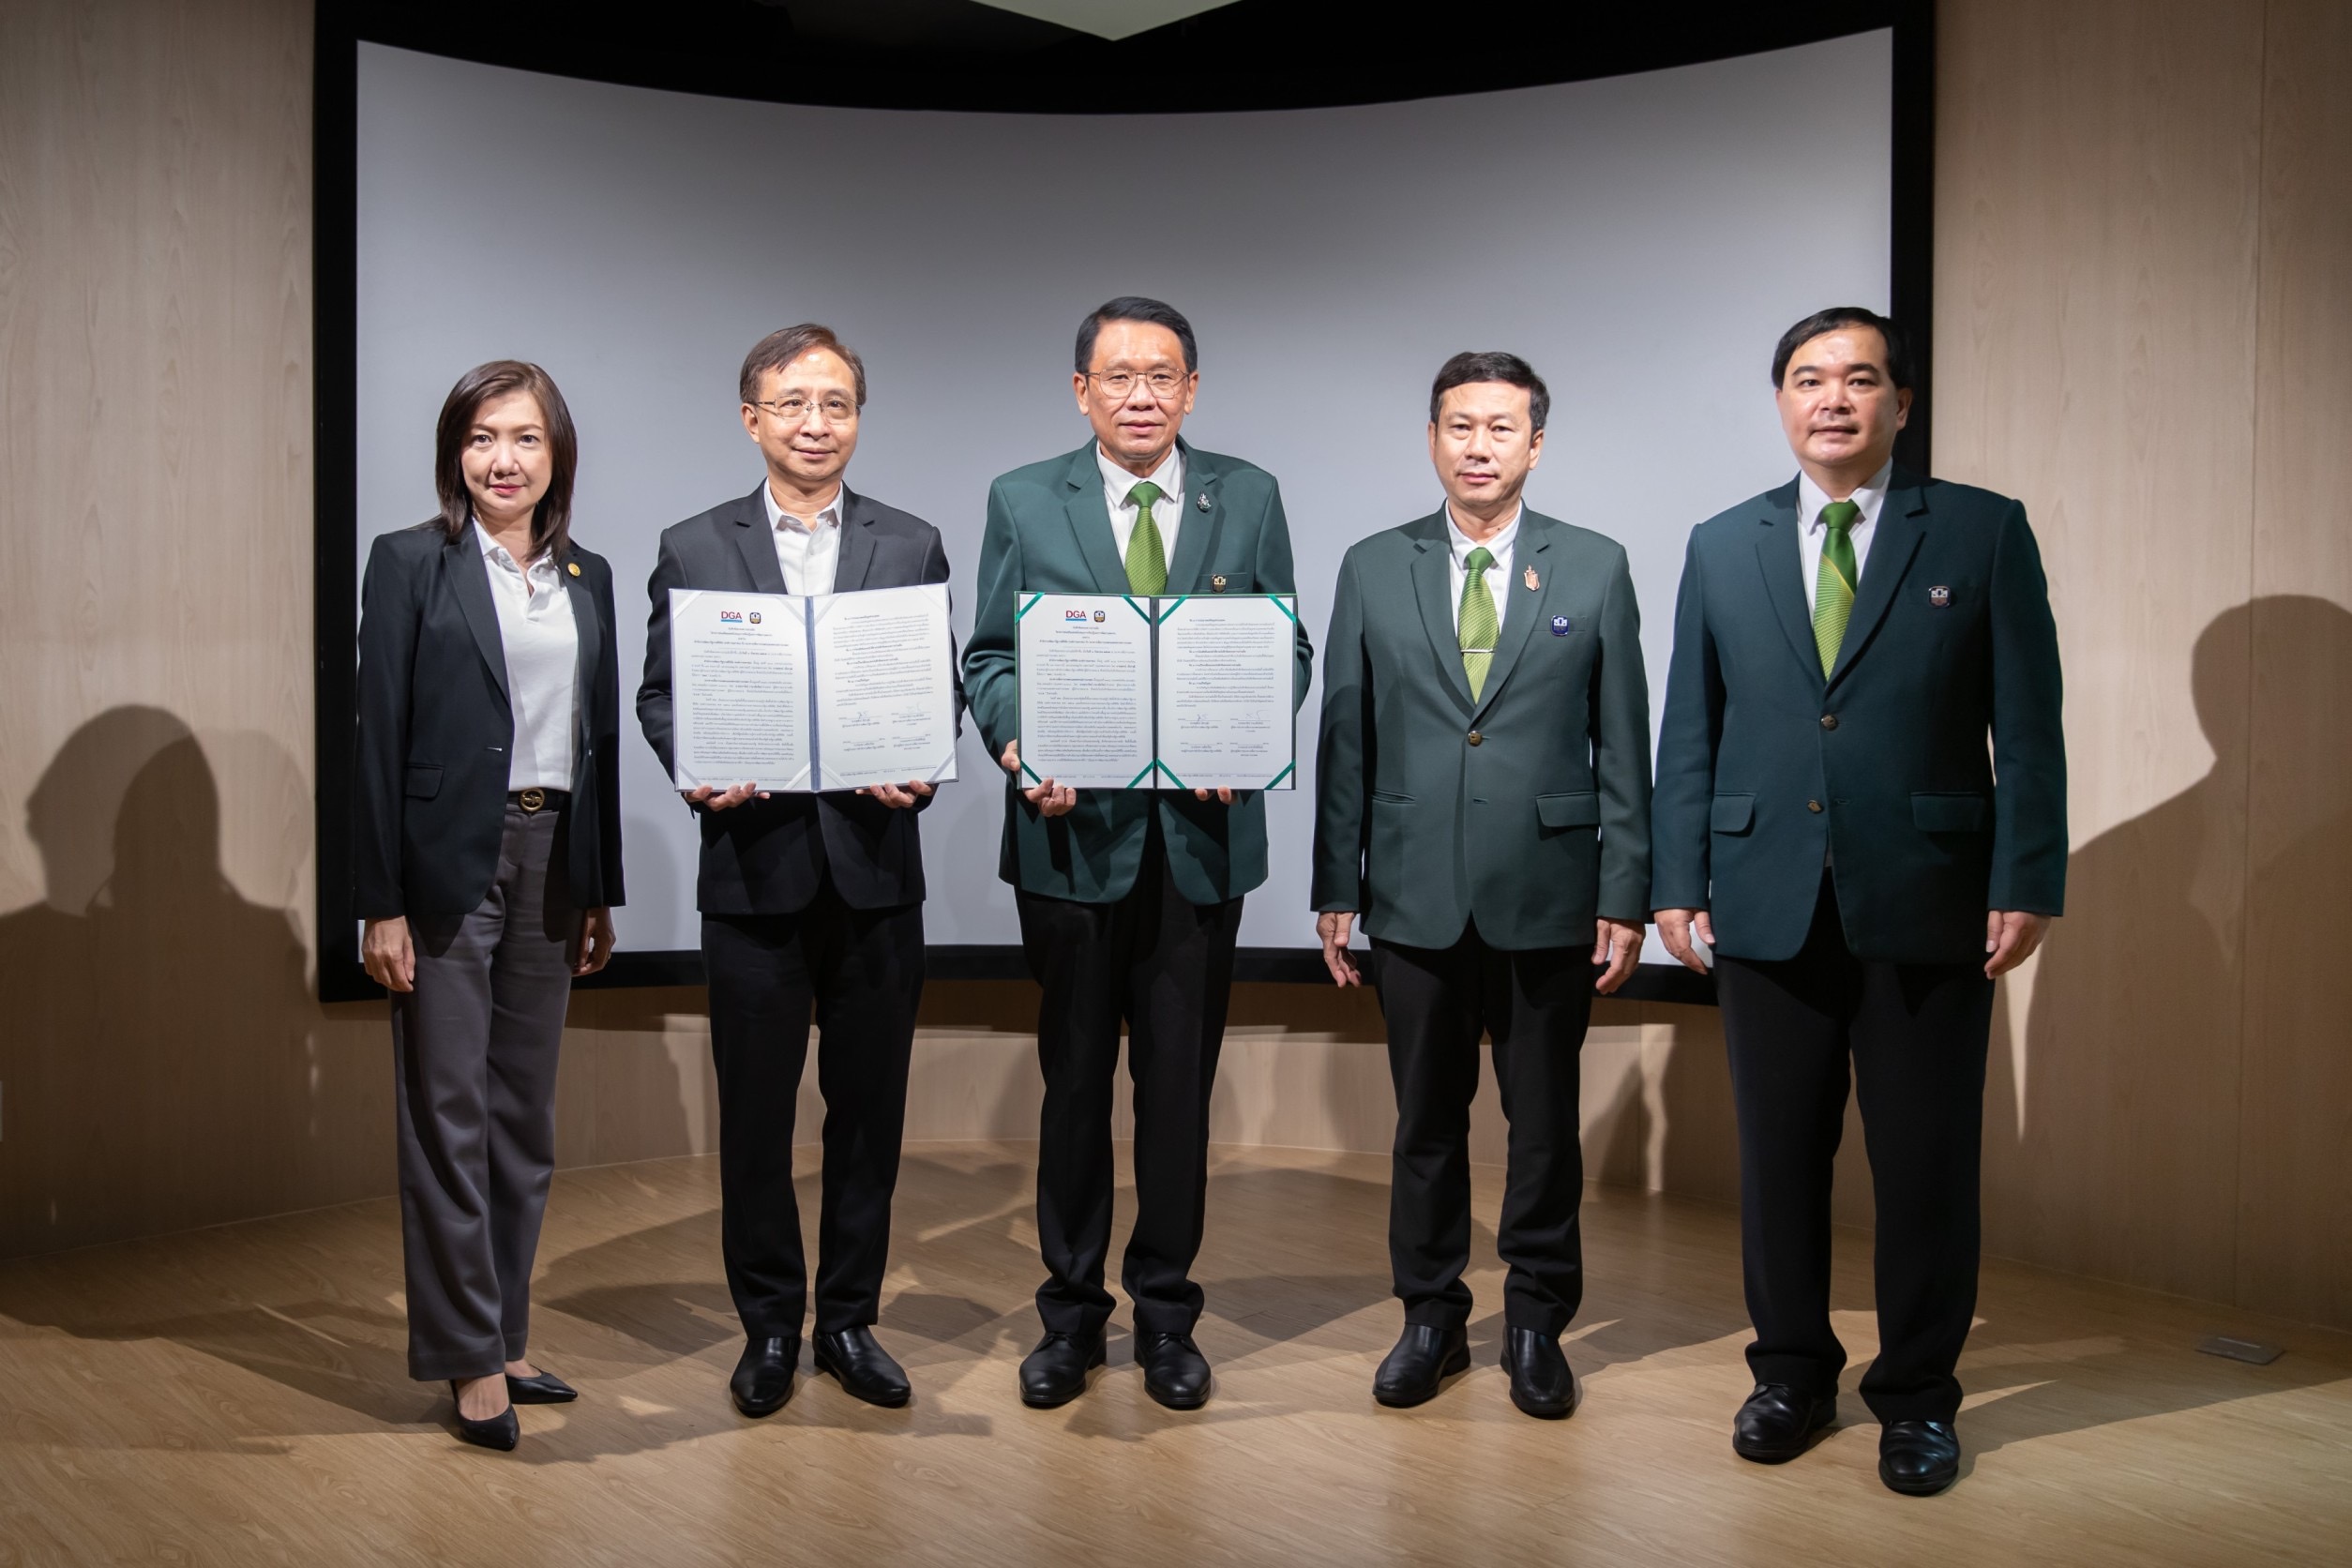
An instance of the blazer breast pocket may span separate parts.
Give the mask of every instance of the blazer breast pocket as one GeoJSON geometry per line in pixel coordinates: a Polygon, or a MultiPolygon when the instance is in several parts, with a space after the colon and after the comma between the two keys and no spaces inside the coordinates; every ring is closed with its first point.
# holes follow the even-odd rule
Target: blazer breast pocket
{"type": "Polygon", "coordinates": [[[410,763],[406,769],[404,794],[409,798],[430,800],[436,797],[442,785],[444,770],[440,764],[410,763]]]}

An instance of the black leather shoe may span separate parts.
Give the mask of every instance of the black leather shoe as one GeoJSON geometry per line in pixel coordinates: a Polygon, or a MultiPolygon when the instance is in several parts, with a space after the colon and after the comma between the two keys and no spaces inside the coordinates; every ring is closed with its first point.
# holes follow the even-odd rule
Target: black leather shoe
{"type": "Polygon", "coordinates": [[[812,1342],[815,1371],[833,1376],[847,1393],[865,1402],[888,1409],[905,1406],[911,1397],[911,1387],[902,1368],[877,1342],[868,1326],[861,1326],[838,1332],[816,1334],[812,1342]]]}
{"type": "Polygon", "coordinates": [[[1153,1400],[1170,1410],[1186,1410],[1200,1409],[1209,1397],[1212,1380],[1210,1365],[1190,1336],[1170,1334],[1148,1333],[1138,1335],[1137,1358],[1143,1370],[1145,1390],[1153,1400]]]}
{"type": "Polygon", "coordinates": [[[1509,1378],[1510,1400],[1524,1413],[1539,1419],[1557,1420],[1572,1415],[1578,1399],[1578,1386],[1556,1338],[1533,1330],[1513,1327],[1508,1329],[1500,1359],[1509,1378]]]}
{"type": "Polygon", "coordinates": [[[771,1415],[787,1404],[792,1396],[799,1349],[798,1336],[749,1339],[730,1381],[730,1394],[737,1409],[747,1417],[760,1418],[771,1415]]]}
{"type": "MultiPolygon", "coordinates": [[[[477,1421],[465,1417],[460,1409],[457,1414],[458,1434],[463,1442],[499,1451],[511,1451],[518,1446],[520,1436],[519,1420],[511,1406],[494,1417],[477,1421]]],[[[450,1385],[454,1402],[459,1393],[454,1380],[450,1385]]]]}
{"type": "Polygon", "coordinates": [[[578,1391],[550,1372],[542,1369],[530,1378],[520,1378],[505,1374],[505,1381],[512,1405],[570,1403],[578,1397],[578,1391]]]}
{"type": "Polygon", "coordinates": [[[1835,1396],[1814,1396],[1787,1385],[1758,1383],[1735,1417],[1732,1444],[1739,1456],[1759,1463],[1781,1464],[1802,1455],[1813,1437],[1835,1423],[1835,1396]]]}
{"type": "Polygon", "coordinates": [[[1021,1401],[1033,1409],[1051,1409],[1066,1404],[1086,1391],[1088,1371],[1106,1364],[1105,1334],[1099,1330],[1090,1335],[1082,1336],[1048,1331],[1019,1365],[1021,1401]]]}
{"type": "Polygon", "coordinates": [[[1374,1394],[1377,1403],[1393,1408],[1408,1408],[1426,1402],[1440,1392],[1444,1380],[1467,1370],[1470,1362],[1465,1329],[1459,1326],[1449,1329],[1409,1323],[1375,1375],[1374,1394]]]}
{"type": "Polygon", "coordinates": [[[1960,1449],[1953,1423],[1944,1421],[1910,1420],[1885,1424],[1881,1433],[1879,1472],[1883,1483],[1892,1491],[1912,1496],[1933,1496],[1951,1486],[1958,1475],[1960,1449]]]}

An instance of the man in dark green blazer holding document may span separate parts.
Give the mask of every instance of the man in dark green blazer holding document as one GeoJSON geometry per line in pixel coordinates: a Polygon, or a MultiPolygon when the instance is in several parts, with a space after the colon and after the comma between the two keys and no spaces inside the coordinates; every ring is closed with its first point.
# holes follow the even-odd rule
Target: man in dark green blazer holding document
{"type": "MultiPolygon", "coordinates": [[[[991,486],[964,681],[981,734],[1009,774],[1000,875],[1014,885],[1026,960],[1043,990],[1038,1027],[1045,1097],[1041,1114],[1037,1223],[1048,1277],[1036,1294],[1046,1334],[1020,1368],[1021,1397],[1032,1407],[1055,1408],[1077,1396],[1100,1364],[1112,1300],[1103,1284],[1115,1181],[1110,1121],[1123,1018],[1134,1090],[1137,1214],[1123,1269],[1147,1393],[1165,1407],[1194,1410],[1208,1398],[1212,1375],[1192,1336],[1204,1297],[1188,1274],[1203,1234],[1209,1106],[1221,1045],[1244,895],[1266,878],[1264,799],[1254,792],[1072,789],[1048,777],[1024,790],[1019,781],[1020,693],[1015,663],[1017,598],[1024,593],[1138,595],[1294,594],[1288,526],[1274,478],[1253,464],[1192,448],[1178,433],[1199,388],[1196,339],[1185,317],[1157,300],[1124,296],[1087,313],[1078,334],[1072,390],[1093,432],[1082,448],[1003,475],[991,486]]],[[[1304,700],[1313,656],[1303,627],[1297,637],[1294,703],[1304,700]]]]}
{"type": "Polygon", "coordinates": [[[1558,1342],[1581,1300],[1578,1060],[1593,994],[1617,989],[1637,960],[1649,905],[1650,728],[1637,612],[1625,550],[1611,539],[1525,509],[1520,494],[1542,452],[1548,391],[1523,359],[1495,353],[1457,354],[1440,370],[1431,393],[1429,449],[1448,499],[1436,513],[1356,543],[1341,565],[1326,651],[1312,897],[1327,963],[1337,985],[1360,982],[1348,943],[1359,915],[1371,941],[1399,1112],[1393,1164],[1390,1251],[1406,1327],[1374,1380],[1380,1404],[1417,1406],[1469,1364],[1470,1196],[1467,1137],[1482,1033],[1491,1034],[1498,1087],[1509,1125],[1509,1164],[1497,1244],[1507,1268],[1502,1359],[1515,1405],[1540,1419],[1571,1414],[1577,1388],[1558,1342]]]}
{"type": "Polygon", "coordinates": [[[1881,1423],[1880,1478],[1897,1493],[1932,1495],[1958,1475],[1956,1364],[1971,1324],[1977,1282],[1982,1103],[1995,978],[2030,956],[2062,904],[2068,844],[2058,652],[2043,572],[2023,506],[2008,497],[1906,472],[1892,457],[1910,405],[1912,376],[1901,330],[1870,310],[1847,307],[1808,317],[1782,337],[1771,369],[1798,477],[1699,524],[1688,543],[1659,750],[1653,897],[1662,939],[1679,959],[1703,972],[1698,944],[1712,947],[1740,1131],[1743,1271],[1756,1337],[1746,1355],[1756,1386],[1734,1421],[1734,1451],[1760,1463],[1793,1459],[1832,1421],[1845,1354],[1830,1319],[1832,1171],[1851,1080],[1860,1100],[1876,1199],[1876,1290],[1880,1346],[1860,1391],[1881,1423]]]}

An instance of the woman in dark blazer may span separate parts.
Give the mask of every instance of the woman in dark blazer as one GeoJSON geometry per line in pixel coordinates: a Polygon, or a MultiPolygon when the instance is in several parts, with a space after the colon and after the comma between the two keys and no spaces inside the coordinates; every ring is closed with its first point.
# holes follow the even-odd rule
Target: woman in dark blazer
{"type": "Polygon", "coordinates": [[[465,1440],[510,1450],[520,1438],[512,1404],[570,1401],[576,1391],[526,1360],[530,1275],[552,1168],[555,1070],[571,980],[604,967],[614,941],[610,910],[623,901],[617,767],[618,680],[611,574],[606,561],[574,545],[567,531],[578,447],[571,419],[554,383],[535,364],[493,360],[462,376],[444,404],[436,436],[437,517],[375,540],[363,584],[354,807],[354,889],[368,973],[391,992],[411,1377],[451,1383],[465,1440]]]}

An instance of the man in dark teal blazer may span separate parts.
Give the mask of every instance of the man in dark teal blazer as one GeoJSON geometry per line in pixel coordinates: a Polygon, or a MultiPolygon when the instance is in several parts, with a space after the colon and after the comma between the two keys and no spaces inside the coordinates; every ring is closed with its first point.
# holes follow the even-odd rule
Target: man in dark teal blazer
{"type": "Polygon", "coordinates": [[[1431,392],[1429,448],[1448,499],[1439,512],[1358,542],[1341,565],[1326,652],[1312,900],[1334,981],[1359,983],[1347,944],[1359,913],[1372,941],[1399,1114],[1393,1161],[1390,1252],[1406,1328],[1374,1380],[1380,1404],[1417,1406],[1469,1364],[1470,1196],[1468,1136],[1482,1033],[1490,1033],[1510,1151],[1497,1246],[1506,1264],[1504,1364],[1515,1405],[1541,1419],[1569,1415],[1577,1389],[1558,1340],[1581,1301],[1578,1058],[1595,989],[1617,989],[1637,961],[1649,902],[1650,731],[1637,610],[1624,550],[1611,539],[1525,509],[1520,494],[1541,454],[1549,396],[1541,379],[1515,354],[1458,354],[1440,369],[1431,392]]]}
{"type": "Polygon", "coordinates": [[[1760,1463],[1787,1461],[1832,1421],[1844,1354],[1829,1320],[1831,1183],[1851,1070],[1867,1134],[1877,1210],[1876,1283],[1881,1345],[1861,1391],[1882,1424],[1880,1475],[1898,1493],[1931,1495],[1957,1477],[1957,1360],[1971,1324],[1978,1265],[1981,1107],[1995,977],[2029,957],[2062,905],[2067,843],[2058,648],[2036,542],[2017,501],[1895,468],[1892,449],[1909,411],[1911,374],[1900,329],[1871,311],[1848,307],[1807,317],[1781,339],[1772,373],[1799,477],[1702,523],[1692,534],[1681,587],[1654,805],[1656,923],[1671,953],[1703,971],[1695,941],[1712,947],[1740,1126],[1744,1289],[1757,1335],[1747,1353],[1756,1387],[1734,1423],[1735,1451],[1760,1463]]]}
{"type": "MultiPolygon", "coordinates": [[[[1088,313],[1078,329],[1072,387],[1093,435],[1079,450],[1003,475],[991,487],[965,683],[974,720],[1009,774],[1000,875],[1014,885],[1027,962],[1042,988],[1038,1050],[1047,1088],[1041,1115],[1037,1229],[1048,1275],[1037,1297],[1046,1333],[1019,1371],[1024,1402],[1051,1409],[1082,1394],[1090,1368],[1101,1364],[1111,1299],[1103,1285],[1115,1182],[1110,1121],[1122,1018],[1128,1024],[1138,1213],[1123,1266],[1147,1392],[1168,1408],[1196,1409],[1209,1396],[1211,1373],[1192,1336],[1204,1297],[1188,1274],[1202,1236],[1209,1107],[1223,1032],[1244,895],[1267,875],[1263,798],[1252,792],[1076,790],[1052,780],[1018,787],[1020,718],[1015,652],[1016,598],[1023,593],[1294,594],[1288,525],[1274,478],[1248,462],[1195,449],[1178,438],[1198,390],[1197,342],[1186,318],[1160,301],[1125,296],[1088,313]]],[[[1299,631],[1295,701],[1303,701],[1311,674],[1312,647],[1299,631]]]]}

